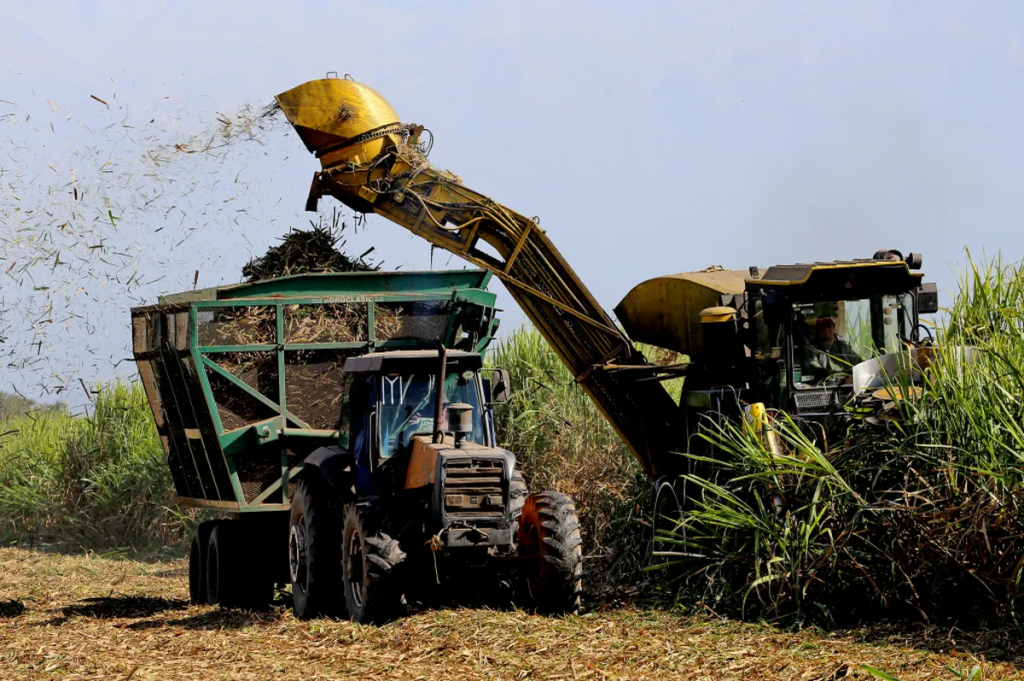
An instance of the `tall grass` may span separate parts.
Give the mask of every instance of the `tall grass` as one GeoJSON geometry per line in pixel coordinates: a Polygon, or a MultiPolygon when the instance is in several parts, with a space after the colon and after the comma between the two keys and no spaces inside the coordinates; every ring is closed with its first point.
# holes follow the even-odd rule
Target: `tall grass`
{"type": "Polygon", "coordinates": [[[153,420],[142,389],[138,385],[114,383],[101,386],[88,416],[76,417],[63,412],[46,412],[13,418],[0,423],[0,431],[8,434],[0,440],[0,537],[5,541],[41,541],[90,546],[115,547],[167,544],[179,540],[183,533],[182,517],[170,509],[172,485],[153,420]]]}
{"type": "Polygon", "coordinates": [[[996,619],[1017,614],[1024,562],[1024,468],[1024,266],[996,261],[980,264],[970,261],[953,305],[937,332],[938,342],[924,374],[921,397],[897,403],[896,418],[885,427],[858,422],[844,441],[823,452],[804,424],[781,413],[772,424],[782,446],[774,453],[752,430],[736,424],[708,425],[702,433],[715,449],[711,479],[691,479],[700,492],[678,527],[664,538],[673,547],[664,563],[682,580],[683,592],[719,610],[759,617],[834,621],[881,615],[996,619]]]}

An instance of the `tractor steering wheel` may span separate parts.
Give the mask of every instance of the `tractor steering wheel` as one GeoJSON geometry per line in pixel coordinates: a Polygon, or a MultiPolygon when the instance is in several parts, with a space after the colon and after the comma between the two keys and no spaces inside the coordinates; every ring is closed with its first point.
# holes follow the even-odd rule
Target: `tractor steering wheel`
{"type": "Polygon", "coordinates": [[[923,330],[927,335],[927,340],[930,342],[934,342],[934,336],[930,328],[919,322],[914,328],[912,335],[912,340],[916,343],[922,341],[921,335],[918,331],[923,330]]]}

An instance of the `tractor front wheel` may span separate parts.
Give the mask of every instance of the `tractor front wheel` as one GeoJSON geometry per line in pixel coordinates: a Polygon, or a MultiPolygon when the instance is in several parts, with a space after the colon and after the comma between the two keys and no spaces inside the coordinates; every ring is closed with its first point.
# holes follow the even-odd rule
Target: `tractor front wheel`
{"type": "Polygon", "coordinates": [[[575,614],[579,612],[582,587],[582,543],[578,514],[573,499],[562,493],[547,491],[528,495],[519,520],[518,538],[519,568],[527,598],[538,611],[547,614],[575,614]]]}
{"type": "Polygon", "coordinates": [[[342,544],[342,559],[345,576],[345,599],[350,619],[358,623],[381,622],[393,617],[400,607],[403,590],[398,578],[399,565],[407,558],[397,541],[377,529],[377,518],[372,506],[358,506],[354,503],[347,506],[342,544]]]}

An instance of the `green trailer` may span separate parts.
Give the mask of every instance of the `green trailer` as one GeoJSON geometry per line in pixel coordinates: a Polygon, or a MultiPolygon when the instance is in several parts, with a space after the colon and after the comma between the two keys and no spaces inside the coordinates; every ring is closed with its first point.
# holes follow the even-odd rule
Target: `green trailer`
{"type": "Polygon", "coordinates": [[[498,326],[494,294],[485,290],[491,274],[475,270],[424,272],[373,272],[306,274],[163,296],[156,305],[132,309],[134,355],[171,471],[179,504],[242,513],[289,510],[296,477],[306,457],[321,446],[346,445],[342,408],[345,359],[376,351],[448,348],[484,353],[498,326]]]}

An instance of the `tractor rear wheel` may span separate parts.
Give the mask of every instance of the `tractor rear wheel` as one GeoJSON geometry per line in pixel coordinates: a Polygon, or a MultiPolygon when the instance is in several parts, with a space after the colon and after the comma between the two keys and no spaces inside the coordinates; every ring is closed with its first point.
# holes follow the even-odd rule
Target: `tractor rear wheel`
{"type": "Polygon", "coordinates": [[[294,614],[300,619],[308,619],[320,616],[336,616],[344,612],[340,588],[342,573],[340,558],[341,534],[338,519],[338,510],[330,496],[330,491],[313,479],[303,478],[298,482],[292,501],[288,542],[288,555],[294,614]]]}
{"type": "Polygon", "coordinates": [[[210,520],[199,523],[194,530],[189,552],[189,594],[191,604],[196,605],[208,604],[207,593],[207,556],[211,533],[220,521],[214,520],[210,520]]]}
{"type": "Polygon", "coordinates": [[[395,616],[401,604],[403,586],[399,580],[399,567],[406,557],[398,542],[377,529],[373,507],[350,504],[346,508],[346,516],[342,544],[342,560],[344,567],[345,598],[349,618],[358,623],[381,622],[395,616]]]}
{"type": "Polygon", "coordinates": [[[548,491],[528,495],[519,521],[518,542],[521,575],[527,597],[538,611],[547,614],[575,614],[579,611],[582,588],[582,543],[578,514],[573,500],[567,495],[557,492],[548,491]]]}

